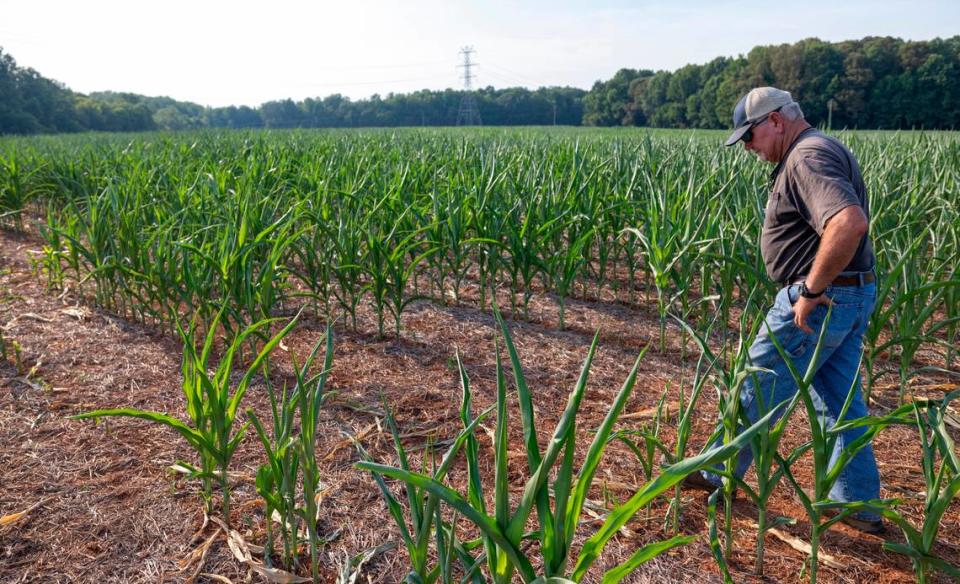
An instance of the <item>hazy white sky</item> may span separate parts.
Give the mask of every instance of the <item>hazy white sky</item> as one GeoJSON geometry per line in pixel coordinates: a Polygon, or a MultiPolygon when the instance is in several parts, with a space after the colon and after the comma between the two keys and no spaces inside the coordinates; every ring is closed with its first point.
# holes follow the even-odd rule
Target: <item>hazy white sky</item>
{"type": "Polygon", "coordinates": [[[960,35],[960,0],[807,0],[793,4],[747,0],[686,1],[538,0],[528,2],[435,0],[382,1],[369,0],[315,1],[127,0],[0,0],[0,46],[22,66],[31,67],[79,92],[110,90],[167,96],[211,106],[256,105],[272,99],[313,97],[339,93],[355,98],[427,88],[461,87],[458,50],[466,44],[476,47],[476,86],[518,86],[567,85],[585,88],[623,68],[674,69],[688,63],[703,63],[715,57],[743,54],[755,45],[787,43],[813,36],[832,41],[883,35],[919,40],[960,35]]]}

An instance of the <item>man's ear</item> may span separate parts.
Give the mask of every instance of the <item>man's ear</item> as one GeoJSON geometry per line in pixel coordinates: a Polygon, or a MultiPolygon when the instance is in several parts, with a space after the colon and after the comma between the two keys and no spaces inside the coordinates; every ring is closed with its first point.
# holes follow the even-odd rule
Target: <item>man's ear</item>
{"type": "Polygon", "coordinates": [[[786,120],[780,112],[772,112],[770,115],[770,122],[774,125],[778,132],[782,131],[785,128],[786,120]]]}

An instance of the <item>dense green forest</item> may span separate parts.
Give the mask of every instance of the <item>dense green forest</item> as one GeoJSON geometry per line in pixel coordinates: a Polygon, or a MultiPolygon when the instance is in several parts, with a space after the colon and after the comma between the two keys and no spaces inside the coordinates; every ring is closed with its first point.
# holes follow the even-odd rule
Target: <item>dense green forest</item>
{"type": "MultiPolygon", "coordinates": [[[[794,44],[756,47],[743,57],[721,57],[702,65],[688,65],[672,72],[622,68],[609,80],[596,82],[590,91],[567,87],[480,89],[474,92],[484,125],[623,125],[687,128],[726,128],[734,102],[752,86],[774,85],[791,91],[812,123],[836,127],[957,129],[960,125],[960,35],[949,38],[912,42],[886,36],[834,43],[809,38],[794,44]]],[[[455,90],[428,90],[353,100],[341,95],[294,100],[269,101],[255,108],[245,106],[213,108],[169,98],[112,92],[79,94],[29,68],[19,67],[13,57],[0,48],[0,134],[21,134],[90,131],[179,130],[197,128],[262,128],[398,126],[454,126],[463,92],[455,90]]]]}
{"type": "Polygon", "coordinates": [[[596,83],[584,99],[584,125],[628,125],[685,128],[724,128],[729,126],[733,105],[751,87],[773,85],[790,91],[812,123],[851,128],[920,128],[955,129],[960,127],[960,35],[944,40],[909,42],[889,37],[869,37],[862,40],[830,43],[811,38],[794,44],[755,47],[746,57],[730,58],[721,57],[703,65],[689,65],[672,72],[622,69],[608,81],[596,83]]]}

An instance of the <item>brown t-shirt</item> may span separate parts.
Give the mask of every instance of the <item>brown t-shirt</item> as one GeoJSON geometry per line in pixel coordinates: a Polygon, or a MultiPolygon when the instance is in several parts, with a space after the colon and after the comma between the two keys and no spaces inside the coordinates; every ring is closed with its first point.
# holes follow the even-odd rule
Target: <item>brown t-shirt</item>
{"type": "MultiPolygon", "coordinates": [[[[869,212],[865,186],[858,164],[848,149],[836,139],[811,128],[801,133],[771,175],[771,186],[761,238],[761,251],[769,278],[785,285],[810,272],[826,222],[838,212],[849,206],[859,205],[869,219],[869,212]]],[[[843,272],[868,272],[874,268],[875,258],[869,235],[865,235],[860,242],[855,255],[843,272]]]]}

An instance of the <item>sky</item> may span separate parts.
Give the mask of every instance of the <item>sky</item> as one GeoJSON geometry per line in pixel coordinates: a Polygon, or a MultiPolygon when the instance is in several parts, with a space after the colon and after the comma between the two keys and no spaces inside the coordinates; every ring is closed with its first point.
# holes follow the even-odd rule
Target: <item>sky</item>
{"type": "Polygon", "coordinates": [[[266,101],[290,98],[296,100],[339,93],[354,99],[419,90],[463,87],[461,47],[473,46],[474,86],[531,87],[562,85],[589,89],[596,80],[607,80],[620,68],[675,69],[689,63],[704,63],[716,57],[746,54],[753,46],[794,42],[811,37],[834,41],[889,35],[915,41],[960,34],[960,3],[956,0],[806,0],[792,4],[746,0],[555,1],[368,0],[308,1],[132,0],[0,0],[0,47],[19,63],[82,93],[110,90],[173,98],[209,106],[258,105],[266,101]]]}

